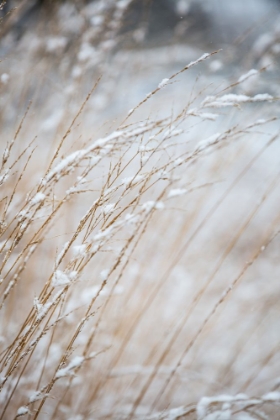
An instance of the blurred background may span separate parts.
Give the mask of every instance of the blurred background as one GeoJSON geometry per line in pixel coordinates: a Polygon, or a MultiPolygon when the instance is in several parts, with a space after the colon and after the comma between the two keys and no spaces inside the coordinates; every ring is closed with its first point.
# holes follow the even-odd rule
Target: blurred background
{"type": "MultiPolygon", "coordinates": [[[[55,31],[59,30],[62,35],[69,37],[68,42],[72,41],[90,27],[95,27],[101,24],[101,11],[112,9],[115,4],[119,4],[119,9],[125,10],[121,31],[129,34],[132,38],[126,43],[132,47],[136,45],[148,46],[163,44],[179,41],[204,46],[227,44],[247,39],[249,41],[255,40],[258,34],[269,30],[273,21],[278,18],[279,0],[248,0],[244,2],[237,0],[233,2],[226,0],[222,2],[217,0],[210,0],[206,2],[199,0],[134,0],[118,2],[97,0],[74,0],[70,1],[38,0],[20,1],[8,0],[2,3],[1,12],[2,18],[6,16],[2,25],[2,36],[12,29],[10,36],[17,40],[21,39],[27,31],[34,30],[39,23],[48,29],[50,35],[55,35],[55,31]],[[60,27],[55,26],[60,23],[60,27]],[[99,16],[95,12],[99,12],[99,16]]],[[[106,24],[110,24],[110,15],[106,24]]]]}
{"type": "MultiPolygon", "coordinates": [[[[130,109],[156,81],[177,70],[206,51],[223,50],[208,66],[209,81],[229,79],[246,70],[267,67],[270,72],[262,81],[268,80],[266,88],[270,89],[269,84],[278,80],[278,66],[280,54],[280,2],[276,0],[227,0],[223,1],[213,0],[122,0],[64,1],[38,0],[18,1],[8,0],[1,5],[1,85],[2,90],[1,103],[2,110],[1,117],[4,126],[14,120],[19,109],[23,109],[30,100],[41,105],[44,100],[43,130],[55,129],[63,117],[67,101],[67,112],[75,111],[75,104],[84,97],[96,78],[102,76],[106,83],[93,100],[92,106],[96,109],[108,112],[106,117],[116,116],[126,108],[130,109]],[[132,81],[134,89],[125,94],[125,102],[115,101],[124,91],[128,80],[132,81]],[[56,118],[51,118],[54,102],[56,106],[56,118]],[[13,93],[7,91],[9,84],[13,86],[13,93]]],[[[273,92],[279,94],[279,83],[273,83],[273,92]]]]}

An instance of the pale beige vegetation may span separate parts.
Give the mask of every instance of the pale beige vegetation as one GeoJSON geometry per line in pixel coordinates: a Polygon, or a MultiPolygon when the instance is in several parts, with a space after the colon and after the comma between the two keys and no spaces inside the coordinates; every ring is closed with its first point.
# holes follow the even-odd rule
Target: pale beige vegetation
{"type": "Polygon", "coordinates": [[[176,419],[221,420],[278,419],[280,399],[279,386],[279,210],[279,124],[277,114],[278,98],[266,93],[242,95],[241,85],[264,70],[248,73],[225,86],[211,86],[187,92],[185,103],[166,107],[165,100],[171,95],[173,83],[182,84],[180,77],[196,69],[207,72],[206,64],[217,57],[217,51],[202,56],[157,84],[140,102],[111,124],[114,129],[103,129],[104,135],[97,136],[96,125],[85,133],[83,122],[90,111],[89,103],[106,82],[106,75],[96,79],[72,120],[66,114],[49,144],[40,140],[40,133],[33,131],[37,113],[33,103],[28,105],[12,137],[1,139],[2,159],[0,176],[1,192],[1,331],[1,403],[0,418],[55,419],[79,420],[105,418],[176,419]]]}

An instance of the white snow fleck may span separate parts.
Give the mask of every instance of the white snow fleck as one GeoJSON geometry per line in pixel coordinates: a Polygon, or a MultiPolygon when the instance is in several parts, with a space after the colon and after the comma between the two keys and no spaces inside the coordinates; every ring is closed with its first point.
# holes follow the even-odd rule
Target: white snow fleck
{"type": "Polygon", "coordinates": [[[101,159],[101,157],[96,155],[92,155],[90,158],[90,165],[91,167],[97,164],[101,159]]]}
{"type": "Polygon", "coordinates": [[[218,71],[222,69],[224,65],[223,65],[222,61],[218,60],[214,60],[210,62],[209,67],[210,71],[214,72],[213,73],[218,71]]]}
{"type": "Polygon", "coordinates": [[[258,74],[258,71],[254,69],[252,69],[245,74],[239,77],[238,82],[241,83],[250,77],[254,75],[258,74]]]}
{"type": "Polygon", "coordinates": [[[58,255],[56,259],[56,265],[60,264],[61,260],[63,257],[69,245],[69,241],[65,242],[65,243],[62,249],[58,255]]]}
{"type": "Polygon", "coordinates": [[[109,287],[104,287],[100,284],[84,290],[81,295],[81,301],[86,304],[88,304],[92,299],[97,297],[98,293],[101,296],[120,295],[123,293],[124,289],[125,288],[121,285],[116,285],[113,289],[113,290],[109,287]]]}
{"type": "Polygon", "coordinates": [[[67,191],[66,189],[66,195],[68,196],[75,193],[79,191],[78,186],[74,187],[76,186],[74,186],[70,187],[67,191]]]}
{"type": "Polygon", "coordinates": [[[211,54],[207,53],[204,53],[201,57],[196,60],[189,63],[186,67],[187,68],[189,68],[201,62],[202,61],[203,61],[209,57],[210,57],[211,54]]]}
{"type": "Polygon", "coordinates": [[[272,96],[266,93],[264,94],[259,94],[255,95],[252,99],[254,102],[263,101],[270,101],[274,99],[272,96]]]}
{"type": "Polygon", "coordinates": [[[19,212],[18,216],[18,220],[21,221],[22,221],[28,217],[29,215],[29,214],[28,210],[24,209],[20,212],[19,212]]]}
{"type": "Polygon", "coordinates": [[[106,229],[97,233],[94,237],[93,240],[96,241],[100,241],[100,240],[105,238],[111,234],[112,228],[111,226],[106,229]]]}
{"type": "Polygon", "coordinates": [[[104,16],[100,15],[96,15],[96,16],[91,17],[90,22],[92,26],[99,26],[103,24],[104,20],[104,16]]]}
{"type": "Polygon", "coordinates": [[[100,275],[102,279],[103,280],[107,280],[110,272],[110,269],[105,269],[101,271],[100,275]]]}
{"type": "Polygon", "coordinates": [[[209,120],[214,121],[219,117],[219,114],[209,113],[201,112],[199,109],[195,108],[194,109],[190,109],[187,114],[192,116],[196,116],[201,118],[209,120]]]}
{"type": "Polygon", "coordinates": [[[56,165],[54,169],[50,171],[42,181],[42,185],[46,185],[48,181],[55,177],[59,178],[63,173],[69,173],[74,167],[78,165],[81,160],[89,155],[97,149],[104,148],[106,144],[123,136],[123,131],[116,131],[104,138],[101,138],[95,141],[92,145],[85,149],[78,150],[72,153],[66,157],[56,165]]]}
{"type": "Polygon", "coordinates": [[[73,270],[68,274],[71,281],[75,280],[77,278],[78,272],[74,270],[73,270]]]}
{"type": "Polygon", "coordinates": [[[185,131],[182,129],[172,129],[171,134],[173,136],[177,136],[183,133],[185,131]]]}
{"type": "Polygon", "coordinates": [[[55,376],[56,379],[67,376],[72,376],[73,374],[72,370],[81,366],[85,359],[85,358],[81,356],[77,356],[64,368],[62,368],[58,370],[55,376]]]}
{"type": "Polygon", "coordinates": [[[81,302],[85,303],[86,304],[90,302],[91,300],[92,299],[96,297],[100,291],[101,287],[101,285],[97,285],[83,290],[80,296],[81,302]]]}
{"type": "Polygon", "coordinates": [[[159,175],[159,179],[168,179],[170,178],[170,174],[166,171],[163,169],[164,170],[160,171],[159,175]]]}
{"type": "Polygon", "coordinates": [[[120,9],[125,10],[128,5],[129,5],[130,2],[131,4],[131,0],[119,0],[116,5],[118,9],[120,9]]]}
{"type": "Polygon", "coordinates": [[[31,394],[29,398],[29,403],[32,403],[42,399],[47,396],[49,395],[44,393],[43,393],[39,391],[35,391],[32,393],[31,394]]]}
{"type": "Polygon", "coordinates": [[[221,137],[221,133],[217,133],[198,143],[197,150],[197,151],[201,151],[210,146],[215,144],[220,137],[221,137]]]}
{"type": "Polygon", "coordinates": [[[86,153],[86,150],[79,150],[74,152],[65,158],[59,163],[57,165],[46,177],[46,182],[50,180],[53,176],[57,175],[58,176],[67,168],[71,167],[75,162],[80,160],[86,153]]]}
{"type": "Polygon", "coordinates": [[[71,72],[73,78],[75,79],[79,78],[82,74],[83,73],[83,69],[80,66],[76,65],[75,65],[72,70],[72,74],[71,72]]]}
{"type": "Polygon", "coordinates": [[[142,175],[139,175],[135,176],[129,177],[122,179],[122,184],[126,186],[135,184],[141,181],[144,177],[142,175]]]}
{"type": "Polygon", "coordinates": [[[264,395],[263,395],[262,399],[266,401],[280,401],[280,392],[274,391],[276,392],[270,392],[264,395]]]}
{"type": "Polygon", "coordinates": [[[161,201],[148,201],[142,205],[142,209],[148,213],[149,212],[153,209],[157,209],[160,210],[164,208],[164,203],[160,202],[161,201]]]}
{"type": "Polygon", "coordinates": [[[158,88],[160,89],[167,85],[169,81],[169,79],[167,78],[165,78],[159,83],[158,88]]]}
{"type": "Polygon", "coordinates": [[[17,412],[17,416],[15,417],[19,417],[24,415],[29,414],[29,410],[28,407],[24,406],[23,406],[19,408],[17,412]]]}
{"type": "Polygon", "coordinates": [[[138,221],[139,217],[139,215],[131,214],[133,213],[129,213],[125,215],[124,220],[126,223],[131,224],[136,223],[138,221]]]}
{"type": "Polygon", "coordinates": [[[174,161],[174,166],[177,167],[175,166],[179,166],[185,161],[181,158],[178,158],[174,161]]]}
{"type": "Polygon", "coordinates": [[[41,202],[45,199],[46,195],[41,192],[38,192],[33,198],[31,201],[31,205],[33,205],[37,204],[41,202]]]}
{"type": "Polygon", "coordinates": [[[64,272],[60,270],[56,270],[53,276],[52,281],[52,286],[54,287],[63,286],[67,285],[71,283],[71,279],[69,275],[64,272]]]}
{"type": "Polygon", "coordinates": [[[96,55],[96,49],[88,43],[87,42],[83,42],[81,46],[77,56],[78,60],[79,61],[83,62],[88,60],[94,56],[96,55]]]}
{"type": "Polygon", "coordinates": [[[57,37],[49,37],[46,42],[46,51],[50,53],[58,52],[62,52],[66,46],[67,44],[67,39],[68,38],[59,36],[57,37]]]}
{"type": "Polygon", "coordinates": [[[139,151],[142,152],[151,152],[154,150],[152,149],[154,148],[150,147],[143,145],[142,145],[139,147],[139,151]]]}
{"type": "Polygon", "coordinates": [[[176,4],[176,10],[177,14],[181,16],[182,15],[184,16],[185,14],[186,16],[189,11],[190,7],[190,2],[187,0],[178,0],[176,4]]]}
{"type": "MultiPolygon", "coordinates": [[[[40,320],[44,318],[44,317],[47,313],[50,307],[56,302],[60,295],[60,291],[53,296],[52,300],[47,302],[44,304],[40,303],[39,299],[36,296],[33,301],[33,305],[37,312],[37,320],[40,320]]],[[[29,328],[30,330],[30,327],[29,328]]]]}
{"type": "Polygon", "coordinates": [[[198,403],[196,408],[197,414],[197,420],[230,420],[231,416],[230,410],[228,410],[229,406],[228,404],[224,406],[226,410],[221,411],[219,410],[207,415],[208,410],[209,406],[213,403],[223,403],[234,402],[237,400],[243,400],[247,398],[240,394],[235,396],[225,395],[221,395],[214,397],[202,397],[198,403]]]}
{"type": "Polygon", "coordinates": [[[202,104],[202,106],[206,107],[210,106],[211,107],[217,107],[230,106],[241,103],[246,102],[250,99],[249,97],[245,95],[227,94],[228,95],[224,95],[221,97],[210,96],[206,97],[202,104]]]}
{"type": "Polygon", "coordinates": [[[7,377],[3,376],[0,376],[0,384],[2,384],[6,381],[7,377]]]}
{"type": "Polygon", "coordinates": [[[205,418],[204,416],[204,420],[231,420],[231,411],[229,410],[223,411],[225,410],[216,410],[215,412],[208,414],[205,418]]]}
{"type": "Polygon", "coordinates": [[[103,213],[106,215],[108,215],[112,213],[114,211],[115,207],[116,204],[114,203],[110,203],[106,205],[105,205],[103,209],[103,213]]]}
{"type": "Polygon", "coordinates": [[[213,121],[215,121],[219,115],[218,114],[208,113],[201,113],[198,115],[202,118],[207,119],[213,121]]]}
{"type": "Polygon", "coordinates": [[[186,189],[182,189],[178,188],[179,189],[171,189],[168,194],[168,198],[177,197],[175,196],[180,196],[186,193],[187,191],[186,189]]]}
{"type": "Polygon", "coordinates": [[[242,103],[254,102],[269,101],[273,99],[272,95],[266,94],[258,94],[252,97],[244,95],[231,94],[227,94],[220,97],[214,96],[210,96],[206,97],[204,101],[202,103],[202,107],[222,107],[233,106],[238,105],[242,103]]]}
{"type": "Polygon", "coordinates": [[[186,409],[182,406],[183,407],[177,407],[169,410],[168,413],[168,417],[166,417],[166,419],[171,420],[175,420],[179,418],[185,414],[186,413],[186,409]]]}
{"type": "Polygon", "coordinates": [[[207,414],[208,407],[211,401],[212,400],[208,397],[202,397],[198,403],[196,409],[197,415],[197,419],[200,420],[204,418],[207,414]]]}
{"type": "Polygon", "coordinates": [[[1,83],[5,85],[7,84],[10,78],[9,74],[6,73],[2,73],[0,79],[1,79],[1,83]]]}
{"type": "Polygon", "coordinates": [[[2,175],[0,175],[0,185],[4,184],[4,182],[8,179],[9,175],[9,169],[6,169],[2,175]]]}
{"type": "Polygon", "coordinates": [[[87,245],[85,244],[80,244],[82,245],[77,245],[73,246],[73,252],[74,256],[84,256],[86,255],[86,251],[87,245]]]}

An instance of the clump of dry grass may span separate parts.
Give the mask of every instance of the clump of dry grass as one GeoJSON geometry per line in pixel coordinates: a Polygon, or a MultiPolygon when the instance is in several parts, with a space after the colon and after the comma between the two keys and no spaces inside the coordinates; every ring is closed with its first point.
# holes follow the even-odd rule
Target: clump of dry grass
{"type": "Polygon", "coordinates": [[[279,140],[278,119],[273,113],[277,97],[264,93],[248,96],[237,91],[240,85],[263,70],[246,73],[228,87],[190,94],[182,109],[170,111],[168,115],[145,115],[145,106],[165,93],[183,73],[211,58],[214,53],[203,55],[161,82],[122,118],[120,125],[100,138],[93,133],[82,136],[79,130],[88,104],[102,82],[99,78],[62,135],[48,146],[33,138],[28,130],[33,104],[28,108],[12,139],[3,146],[0,176],[1,195],[1,419],[24,417],[34,419],[152,418],[157,419],[235,419],[276,418],[279,411],[279,378],[275,374],[279,361],[278,303],[279,287],[273,273],[277,272],[277,246],[280,218],[277,204],[279,199],[279,140]]]}

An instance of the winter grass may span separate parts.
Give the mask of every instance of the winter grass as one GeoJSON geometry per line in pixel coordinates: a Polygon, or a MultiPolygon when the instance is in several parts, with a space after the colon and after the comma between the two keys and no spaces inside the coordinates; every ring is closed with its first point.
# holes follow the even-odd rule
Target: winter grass
{"type": "MultiPolygon", "coordinates": [[[[202,56],[155,84],[154,88],[100,136],[94,126],[84,134],[81,128],[93,98],[107,81],[98,77],[71,121],[66,115],[51,142],[45,144],[34,130],[34,103],[28,106],[12,137],[2,144],[0,180],[1,190],[1,300],[1,357],[1,419],[25,418],[30,419],[176,419],[221,420],[278,419],[280,399],[279,386],[279,271],[278,256],[280,223],[279,206],[279,143],[278,98],[270,92],[243,93],[241,86],[262,73],[265,69],[246,71],[226,86],[208,86],[188,92],[184,103],[175,97],[176,107],[164,100],[173,95],[172,84],[177,82],[185,90],[181,77],[194,68],[207,72],[206,64],[217,52],[202,56]],[[163,109],[150,112],[149,103],[153,109],[163,102],[163,109]]],[[[114,39],[128,2],[119,1],[113,9],[115,26],[109,32],[102,27],[96,35],[114,39]]],[[[102,69],[105,51],[114,46],[97,40],[98,60],[102,69]]],[[[79,60],[87,63],[85,46],[79,60]]]]}
{"type": "MultiPolygon", "coordinates": [[[[277,207],[272,203],[266,211],[270,219],[245,252],[226,266],[228,279],[219,277],[219,271],[262,208],[277,191],[279,171],[269,176],[252,207],[247,209],[242,222],[227,244],[212,237],[212,243],[220,255],[214,267],[197,248],[185,262],[181,261],[201,233],[211,230],[211,220],[233,191],[267,150],[278,142],[278,133],[258,132],[260,127],[275,123],[277,117],[256,120],[252,111],[250,121],[232,126],[208,138],[189,143],[181,140],[186,138],[178,128],[185,127],[190,118],[215,121],[224,107],[236,107],[252,102],[274,103],[275,99],[270,95],[243,96],[232,94],[201,97],[194,110],[190,103],[178,115],[129,123],[128,118],[168,84],[162,82],[130,112],[118,129],[99,139],[90,139],[84,144],[69,141],[69,134],[74,131],[95,86],[48,159],[42,158],[42,150],[36,151],[35,142],[19,144],[22,126],[28,123],[28,111],[20,123],[13,140],[7,143],[2,154],[1,179],[2,196],[1,249],[1,284],[2,340],[1,365],[2,419],[25,416],[30,419],[45,418],[179,418],[217,419],[276,418],[279,407],[279,396],[272,360],[277,361],[279,339],[274,322],[268,324],[274,336],[251,366],[246,369],[236,383],[235,360],[247,345],[247,352],[254,359],[254,344],[246,343],[251,334],[253,342],[259,315],[270,308],[270,300],[278,290],[275,286],[270,297],[265,290],[259,292],[258,298],[250,291],[259,309],[247,318],[245,330],[240,325],[240,304],[237,292],[246,293],[240,284],[265,253],[269,261],[269,251],[278,236],[280,219],[277,207]],[[261,138],[260,145],[241,170],[236,174],[236,162],[245,154],[242,143],[249,141],[261,138]],[[212,366],[208,366],[205,345],[213,348],[215,339],[221,340],[222,353],[210,357],[212,366]],[[235,391],[233,396],[204,397],[204,393],[224,393],[222,382],[228,376],[225,389],[235,391]],[[222,194],[215,187],[221,174],[230,178],[222,194]],[[257,389],[265,389],[264,394],[246,396],[253,380],[257,389]],[[257,379],[260,371],[268,369],[267,386],[257,379]],[[200,265],[194,259],[205,261],[207,277],[204,281],[200,265]],[[194,384],[192,392],[184,392],[184,374],[187,381],[194,384]],[[223,169],[216,168],[229,153],[233,154],[223,169]],[[223,341],[223,337],[231,342],[232,350],[223,341]],[[40,168],[32,164],[40,157],[40,168]],[[192,271],[196,273],[196,280],[189,278],[192,271]],[[205,366],[207,377],[199,365],[205,366]],[[150,414],[165,409],[161,414],[150,414]],[[235,170],[229,175],[229,166],[235,170]],[[174,277],[174,271],[182,272],[174,277]]],[[[204,54],[201,58],[185,67],[183,71],[210,58],[212,54],[204,54]]],[[[278,316],[276,302],[271,306],[278,316]]],[[[237,369],[247,366],[243,361],[237,369]]],[[[202,247],[203,236],[197,242],[202,247]]],[[[180,72],[167,79],[176,78],[180,72]]]]}

